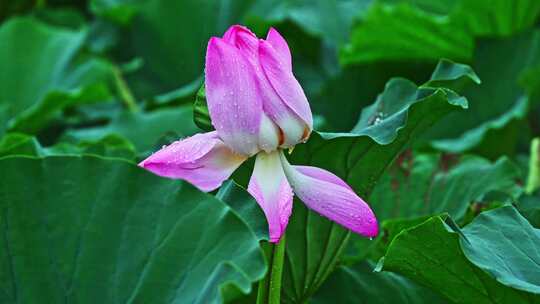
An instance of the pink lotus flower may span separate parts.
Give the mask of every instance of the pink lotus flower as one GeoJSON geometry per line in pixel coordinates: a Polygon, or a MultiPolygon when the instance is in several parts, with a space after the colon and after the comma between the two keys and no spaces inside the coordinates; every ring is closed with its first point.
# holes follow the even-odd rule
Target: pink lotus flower
{"type": "Polygon", "coordinates": [[[193,184],[203,191],[214,191],[249,157],[256,155],[254,170],[247,189],[263,210],[269,225],[269,240],[278,243],[285,230],[292,210],[293,192],[311,209],[359,234],[370,237],[376,236],[378,232],[377,221],[371,209],[343,180],[328,171],[315,167],[290,165],[283,153],[282,148],[290,148],[307,140],[312,130],[313,121],[309,104],[301,87],[292,72],[291,54],[284,38],[274,29],[269,30],[266,40],[259,39],[247,28],[238,25],[230,27],[222,38],[212,37],[207,46],[205,80],[207,101],[211,119],[216,131],[196,135],[165,147],[140,163],[140,166],[160,176],[185,180],[193,184]]]}

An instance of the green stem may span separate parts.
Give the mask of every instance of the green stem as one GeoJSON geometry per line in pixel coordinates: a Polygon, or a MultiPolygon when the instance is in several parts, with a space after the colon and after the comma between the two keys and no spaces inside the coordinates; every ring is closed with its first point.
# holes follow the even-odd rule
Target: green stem
{"type": "Polygon", "coordinates": [[[265,278],[259,282],[257,300],[257,304],[280,304],[281,287],[284,257],[285,256],[286,238],[284,234],[279,243],[275,244],[269,243],[262,245],[269,262],[269,270],[265,278]]]}
{"type": "Polygon", "coordinates": [[[138,112],[139,108],[132,93],[124,79],[120,70],[118,67],[114,67],[113,70],[115,84],[121,99],[125,104],[131,112],[138,112]]]}
{"type": "Polygon", "coordinates": [[[526,193],[530,194],[533,193],[536,189],[540,188],[540,138],[534,138],[531,143],[531,152],[529,166],[529,172],[526,189],[526,193]]]}

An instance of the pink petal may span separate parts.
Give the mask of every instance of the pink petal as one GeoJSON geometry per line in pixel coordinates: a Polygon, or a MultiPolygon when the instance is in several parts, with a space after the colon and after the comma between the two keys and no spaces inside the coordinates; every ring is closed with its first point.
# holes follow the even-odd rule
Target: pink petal
{"type": "Polygon", "coordinates": [[[244,54],[245,58],[249,60],[253,64],[258,63],[258,47],[259,41],[255,34],[251,32],[248,28],[240,25],[233,25],[226,31],[223,37],[223,41],[224,41],[230,45],[236,47],[240,52],[244,54]]]}
{"type": "Polygon", "coordinates": [[[267,34],[266,40],[273,48],[276,52],[276,54],[281,62],[283,62],[284,66],[290,71],[292,71],[292,64],[291,53],[289,49],[288,45],[285,39],[280,35],[278,31],[273,28],[270,28],[267,34]]]}
{"type": "Polygon", "coordinates": [[[259,44],[259,60],[263,70],[269,82],[283,102],[301,119],[302,119],[309,129],[311,131],[313,124],[312,115],[309,104],[303,90],[291,71],[288,67],[288,62],[282,58],[269,42],[262,40],[259,44]]]}
{"type": "Polygon", "coordinates": [[[248,190],[263,210],[267,219],[269,226],[269,242],[278,243],[285,230],[292,211],[293,192],[284,174],[280,160],[278,150],[271,153],[260,152],[257,156],[253,173],[249,183],[248,190]]]}
{"type": "Polygon", "coordinates": [[[169,178],[186,180],[194,185],[203,191],[212,191],[219,187],[240,165],[246,158],[235,153],[226,146],[217,135],[216,131],[199,134],[173,143],[163,148],[141,162],[139,166],[144,168],[158,175],[169,178]]]}
{"type": "Polygon", "coordinates": [[[367,203],[360,198],[355,193],[345,182],[335,175],[325,170],[319,168],[303,166],[291,166],[287,161],[283,155],[281,157],[284,171],[295,193],[309,208],[354,232],[369,237],[375,237],[378,233],[378,225],[375,216],[367,203]]]}
{"type": "MultiPolygon", "coordinates": [[[[255,94],[260,96],[263,104],[263,110],[274,123],[281,129],[283,136],[279,146],[285,148],[291,147],[305,140],[311,131],[311,126],[308,126],[282,99],[274,89],[264,72],[259,59],[259,48],[260,44],[263,40],[257,38],[248,28],[238,25],[234,25],[229,28],[223,37],[223,41],[229,45],[237,49],[251,65],[256,85],[258,90],[255,94]]],[[[291,70],[290,64],[291,58],[286,41],[272,28],[268,34],[269,43],[276,45],[276,55],[289,64],[288,70],[291,70]]],[[[263,142],[259,142],[259,148],[268,152],[268,144],[263,142]]],[[[274,151],[277,146],[270,149],[274,151]]]]}
{"type": "Polygon", "coordinates": [[[246,155],[254,155],[258,150],[258,134],[262,110],[262,101],[257,90],[257,86],[253,69],[248,61],[237,48],[228,44],[221,39],[213,37],[209,40],[206,57],[205,78],[207,102],[212,122],[222,140],[235,152],[246,155]]]}

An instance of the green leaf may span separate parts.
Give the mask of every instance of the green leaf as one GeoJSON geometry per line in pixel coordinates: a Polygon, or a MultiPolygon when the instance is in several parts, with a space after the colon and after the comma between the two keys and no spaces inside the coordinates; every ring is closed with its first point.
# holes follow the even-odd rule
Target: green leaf
{"type": "Polygon", "coordinates": [[[226,204],[186,183],[161,178],[123,161],[86,156],[82,157],[50,157],[39,159],[7,157],[0,160],[3,174],[0,178],[0,193],[2,242],[5,249],[0,252],[1,302],[37,303],[46,300],[50,302],[105,303],[127,302],[142,303],[186,302],[191,303],[218,303],[229,294],[224,291],[234,288],[248,294],[252,283],[263,278],[266,269],[265,262],[257,240],[246,224],[226,204]]]}
{"type": "Polygon", "coordinates": [[[249,12],[249,16],[255,16],[261,18],[269,23],[276,23],[290,20],[299,25],[305,32],[315,36],[320,36],[325,40],[333,44],[340,44],[345,42],[348,38],[353,18],[366,9],[373,0],[336,0],[332,1],[322,0],[265,0],[263,1],[254,1],[255,3],[249,12]]]}
{"type": "Polygon", "coordinates": [[[35,104],[19,114],[10,121],[8,127],[11,132],[21,132],[31,134],[35,134],[42,129],[52,120],[60,114],[63,109],[76,104],[90,103],[97,100],[105,100],[110,97],[110,93],[106,85],[88,86],[80,90],[76,90],[71,92],[67,92],[53,91],[47,94],[39,103],[35,104]]]}
{"type": "Polygon", "coordinates": [[[117,114],[107,125],[103,126],[89,128],[68,130],[64,136],[69,139],[81,140],[85,139],[92,140],[98,140],[109,134],[118,134],[126,138],[135,145],[135,147],[139,153],[146,153],[158,150],[162,145],[167,144],[182,137],[189,136],[198,131],[197,127],[193,123],[191,117],[192,117],[191,106],[185,106],[169,109],[162,109],[147,113],[141,112],[134,113],[128,112],[122,112],[117,114]]]}
{"type": "Polygon", "coordinates": [[[312,299],[310,303],[318,304],[333,303],[338,304],[361,303],[375,303],[379,304],[390,303],[447,303],[442,299],[428,289],[418,285],[403,277],[394,273],[386,272],[373,272],[374,265],[365,261],[349,267],[343,266],[338,267],[312,299]]]}
{"type": "Polygon", "coordinates": [[[203,130],[210,131],[214,130],[209,113],[206,98],[205,89],[204,84],[198,91],[193,106],[193,112],[194,110],[193,118],[196,125],[203,130]]]}
{"type": "Polygon", "coordinates": [[[481,84],[481,80],[473,69],[469,65],[456,63],[447,59],[441,59],[432,74],[429,81],[422,86],[425,87],[438,87],[449,88],[457,92],[461,92],[465,88],[471,83],[479,85],[481,84]]]}
{"type": "Polygon", "coordinates": [[[136,1],[132,0],[90,0],[90,10],[95,14],[111,21],[116,22],[121,25],[127,25],[131,22],[132,18],[136,15],[137,11],[136,1]]]}
{"type": "Polygon", "coordinates": [[[5,133],[6,129],[7,126],[2,122],[8,121],[9,117],[8,110],[9,109],[8,104],[1,104],[0,102],[0,137],[5,133]]]}
{"type": "Polygon", "coordinates": [[[520,83],[525,89],[532,102],[536,105],[540,102],[540,58],[536,58],[538,62],[530,64],[531,66],[527,67],[522,73],[520,79],[520,83]]]}
{"type": "Polygon", "coordinates": [[[521,214],[536,228],[540,228],[540,193],[533,195],[527,195],[520,198],[517,204],[517,207],[521,214]]]}
{"type": "Polygon", "coordinates": [[[62,142],[50,147],[43,147],[36,138],[25,134],[15,133],[9,133],[0,140],[0,157],[15,155],[34,156],[38,157],[68,155],[95,155],[109,157],[122,158],[134,161],[136,157],[135,149],[131,143],[124,138],[114,134],[107,135],[99,140],[85,140],[75,143],[62,142]]]}
{"type": "MultiPolygon", "coordinates": [[[[528,110],[528,99],[525,97],[521,97],[509,110],[498,117],[492,120],[487,121],[481,124],[477,127],[463,133],[460,137],[452,139],[445,139],[435,140],[431,143],[433,147],[439,150],[452,153],[458,153],[471,150],[476,147],[481,146],[483,141],[487,141],[494,138],[500,139],[501,133],[513,123],[516,123],[526,117],[528,110]]],[[[506,152],[509,154],[513,152],[512,150],[506,152]]]]}
{"type": "MultiPolygon", "coordinates": [[[[63,108],[81,102],[96,102],[109,98],[110,94],[104,84],[110,78],[110,67],[106,62],[90,58],[77,59],[75,58],[86,36],[86,30],[70,30],[62,28],[49,26],[30,18],[15,18],[8,21],[0,27],[0,104],[5,105],[11,130],[35,133],[46,125],[48,121],[57,116],[63,108]]],[[[0,124],[5,125],[8,121],[4,120],[0,124]]]]}
{"type": "MultiPolygon", "coordinates": [[[[120,58],[129,58],[140,57],[144,63],[142,68],[125,77],[138,100],[173,91],[185,86],[189,86],[203,74],[205,52],[208,40],[212,36],[221,36],[230,25],[238,22],[247,10],[252,1],[246,0],[233,1],[217,0],[202,1],[194,0],[177,1],[173,0],[152,0],[148,1],[139,1],[133,5],[136,13],[128,27],[122,41],[117,46],[117,52],[120,58]],[[196,26],[203,21],[205,26],[196,26]]],[[[109,10],[131,4],[127,1],[112,1],[105,7],[109,10]]],[[[118,18],[122,19],[125,12],[121,9],[118,18]]]]}
{"type": "Polygon", "coordinates": [[[516,199],[521,194],[521,189],[516,182],[521,175],[521,171],[513,162],[506,158],[502,158],[494,163],[482,158],[473,156],[465,157],[459,160],[443,155],[428,154],[410,155],[405,154],[399,157],[392,167],[385,173],[375,188],[371,196],[373,207],[379,219],[402,218],[414,218],[419,216],[447,212],[456,220],[462,220],[471,203],[482,203],[486,194],[493,191],[502,192],[516,199]]]}
{"type": "MultiPolygon", "coordinates": [[[[460,237],[458,233],[444,223],[444,217],[434,216],[421,224],[401,232],[391,243],[384,258],[379,265],[384,270],[399,273],[439,293],[454,303],[536,303],[540,298],[536,296],[504,286],[469,261],[462,252],[460,246],[460,237]]],[[[473,243],[474,247],[479,243],[473,243]]]]}
{"type": "Polygon", "coordinates": [[[345,65],[350,64],[386,60],[424,60],[433,62],[441,58],[448,58],[459,61],[466,60],[472,57],[474,48],[473,36],[462,28],[454,26],[451,19],[423,11],[411,5],[404,3],[392,6],[377,3],[372,5],[364,17],[353,28],[349,43],[340,50],[340,62],[345,65]]]}
{"type": "Polygon", "coordinates": [[[396,218],[382,221],[381,227],[382,233],[377,238],[374,245],[366,251],[365,244],[358,238],[353,238],[350,243],[349,247],[353,247],[356,251],[349,249],[351,255],[347,259],[354,261],[363,261],[366,257],[372,260],[380,260],[385,254],[389,245],[398,234],[402,231],[421,224],[431,217],[432,215],[412,218],[396,218]]]}
{"type": "Polygon", "coordinates": [[[458,5],[460,1],[452,0],[380,0],[381,3],[396,4],[403,2],[411,4],[427,12],[441,15],[445,15],[452,11],[458,5]]]}
{"type": "Polygon", "coordinates": [[[533,26],[540,12],[540,4],[534,0],[476,0],[474,1],[466,0],[383,0],[385,3],[408,2],[425,11],[447,16],[451,19],[455,21],[455,25],[463,28],[475,36],[508,36],[525,30],[533,26]]]}
{"type": "Polygon", "coordinates": [[[540,31],[534,31],[525,33],[506,39],[479,40],[473,65],[474,69],[483,81],[481,85],[468,87],[460,92],[469,98],[470,108],[467,112],[453,114],[442,120],[440,124],[434,128],[430,134],[430,138],[437,139],[433,143],[434,147],[451,153],[474,151],[484,156],[495,159],[503,155],[510,155],[514,154],[519,139],[525,127],[521,122],[528,112],[531,103],[524,90],[519,84],[522,76],[527,67],[540,59],[540,31]],[[508,60],[501,60],[504,56],[508,60]],[[454,127],[448,129],[449,124],[454,127]]]}
{"type": "Polygon", "coordinates": [[[1,138],[0,143],[0,157],[15,155],[40,156],[44,155],[43,148],[35,137],[24,134],[14,133],[9,133],[1,138]]]}
{"type": "Polygon", "coordinates": [[[432,61],[442,58],[449,58],[455,60],[468,60],[472,58],[474,47],[474,38],[481,36],[508,36],[522,32],[532,27],[540,13],[540,3],[535,0],[481,0],[477,1],[463,0],[449,2],[438,0],[431,1],[415,0],[384,0],[375,3],[352,29],[351,40],[340,52],[340,61],[345,64],[359,63],[383,60],[408,60],[412,59],[428,61],[432,61]]]}
{"type": "Polygon", "coordinates": [[[268,226],[266,218],[261,208],[252,196],[243,188],[232,180],[223,183],[216,195],[216,197],[227,204],[242,217],[253,231],[259,240],[268,240],[268,226]]]}
{"type": "MultiPolygon", "coordinates": [[[[391,142],[396,138],[400,126],[404,125],[407,119],[407,115],[408,106],[417,102],[426,96],[433,94],[433,89],[429,88],[419,88],[413,83],[405,79],[397,78],[393,78],[387,84],[383,93],[378,96],[375,103],[363,109],[362,113],[356,126],[353,128],[352,133],[371,136],[378,144],[387,144],[391,142]],[[392,128],[384,128],[379,125],[384,121],[387,125],[396,126],[392,128]]],[[[443,90],[436,92],[441,94],[441,98],[447,99],[450,104],[457,105],[464,109],[468,107],[467,101],[453,92],[443,90]]]]}
{"type": "Polygon", "coordinates": [[[507,286],[532,293],[540,294],[540,252],[537,247],[540,242],[540,229],[536,229],[511,206],[506,206],[489,211],[484,212],[462,230],[463,236],[460,240],[461,247],[466,257],[475,265],[491,275],[499,282],[507,286]]]}
{"type": "Polygon", "coordinates": [[[29,15],[49,25],[55,26],[75,29],[79,29],[85,26],[86,21],[82,11],[76,10],[75,8],[66,6],[67,7],[59,7],[55,8],[43,6],[36,9],[32,10],[29,15]]]}
{"type": "Polygon", "coordinates": [[[540,2],[533,0],[477,0],[473,1],[465,0],[461,0],[452,13],[451,17],[461,22],[466,29],[475,36],[508,36],[532,27],[540,14],[540,2]]]}
{"type": "MultiPolygon", "coordinates": [[[[388,107],[375,111],[373,106],[365,110],[356,129],[356,133],[314,133],[306,144],[297,146],[290,158],[293,164],[317,166],[329,170],[344,179],[361,197],[368,198],[375,184],[389,164],[414,139],[445,115],[466,106],[466,100],[450,90],[437,88],[418,88],[413,84],[401,78],[390,81],[382,95],[396,96],[388,107]],[[384,118],[376,122],[374,114],[384,118]]],[[[347,230],[309,210],[301,202],[295,202],[292,216],[287,229],[288,235],[282,299],[287,302],[302,302],[315,292],[334,268],[340,254],[345,247],[349,234],[347,230]]]]}

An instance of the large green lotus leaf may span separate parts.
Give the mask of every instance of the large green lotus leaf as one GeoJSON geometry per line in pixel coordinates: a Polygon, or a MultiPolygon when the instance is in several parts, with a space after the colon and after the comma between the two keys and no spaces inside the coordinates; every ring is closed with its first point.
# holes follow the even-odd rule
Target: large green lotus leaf
{"type": "Polygon", "coordinates": [[[483,83],[476,87],[469,87],[462,91],[464,95],[469,96],[471,110],[464,113],[449,115],[434,131],[435,137],[456,137],[436,140],[431,143],[434,147],[441,150],[454,153],[468,151],[474,151],[490,158],[495,159],[501,155],[508,155],[513,154],[526,126],[523,121],[527,114],[530,107],[538,98],[535,88],[537,70],[529,66],[539,63],[540,58],[539,54],[540,38],[539,32],[535,31],[503,40],[481,40],[475,56],[475,68],[483,79],[483,83]],[[449,123],[459,126],[458,128],[446,128],[449,123]],[[501,56],[511,59],[503,62],[500,61],[501,56]],[[501,82],[501,74],[507,80],[501,82]],[[527,97],[522,87],[526,88],[527,97]]]}
{"type": "Polygon", "coordinates": [[[474,47],[474,38],[481,36],[509,36],[523,31],[532,27],[540,14],[540,3],[535,0],[482,0],[478,1],[462,0],[458,1],[436,0],[432,1],[418,0],[381,0],[372,5],[366,14],[353,27],[350,42],[341,50],[340,60],[346,64],[385,60],[413,59],[433,61],[443,57],[455,60],[467,60],[472,58],[474,47]]]}
{"type": "Polygon", "coordinates": [[[454,0],[379,0],[379,2],[389,4],[396,4],[404,2],[411,4],[425,11],[442,15],[446,15],[454,9],[459,4],[459,0],[458,1],[454,0]]]}
{"type": "Polygon", "coordinates": [[[127,25],[132,20],[133,16],[137,13],[138,9],[136,3],[141,1],[135,0],[91,0],[89,4],[90,10],[95,14],[104,18],[112,21],[122,25],[127,25]]]}
{"type": "MultiPolygon", "coordinates": [[[[386,168],[403,149],[408,144],[442,117],[452,111],[466,107],[466,100],[450,90],[437,88],[419,88],[407,80],[395,79],[390,81],[384,94],[391,92],[409,92],[405,95],[397,95],[394,100],[397,104],[375,111],[371,109],[365,110],[356,133],[314,133],[306,144],[297,146],[290,158],[293,164],[312,165],[329,170],[344,179],[361,197],[368,198],[375,184],[386,168]]],[[[287,245],[282,298],[287,302],[297,303],[305,300],[317,289],[331,272],[349,237],[349,232],[340,226],[307,209],[302,203],[297,201],[294,205],[293,213],[288,226],[287,245]]]]}
{"type": "Polygon", "coordinates": [[[253,231],[259,240],[268,240],[268,226],[266,218],[261,208],[252,196],[242,187],[232,180],[230,180],[223,183],[216,195],[216,197],[227,204],[243,218],[253,231]]]}
{"type": "Polygon", "coordinates": [[[364,262],[351,266],[341,266],[337,268],[310,301],[310,303],[319,304],[333,303],[338,304],[361,303],[377,304],[396,303],[413,303],[417,304],[424,303],[448,303],[443,299],[428,289],[418,285],[407,279],[397,274],[389,272],[373,272],[374,265],[368,262],[364,262]]]}
{"type": "MultiPolygon", "coordinates": [[[[151,0],[149,1],[94,1],[94,3],[102,3],[107,10],[112,10],[116,7],[123,6],[133,7],[134,12],[123,39],[118,45],[116,54],[118,58],[126,61],[139,56],[144,64],[140,70],[125,76],[137,99],[145,99],[160,94],[169,92],[185,86],[193,87],[194,92],[198,87],[189,84],[200,81],[199,77],[204,73],[204,62],[206,46],[209,38],[215,35],[221,36],[230,25],[238,22],[253,1],[247,0],[232,1],[220,0],[212,0],[208,1],[190,0],[181,1],[171,0],[151,0]]],[[[121,15],[126,13],[126,9],[120,9],[121,15]]]]}
{"type": "Polygon", "coordinates": [[[118,134],[126,138],[134,144],[139,153],[146,153],[156,151],[161,148],[162,145],[167,144],[182,137],[189,136],[198,131],[198,129],[193,122],[191,105],[181,107],[157,110],[150,112],[119,112],[107,125],[97,127],[68,130],[65,135],[66,138],[72,138],[78,140],[98,140],[109,134],[118,134]]]}
{"type": "MultiPolygon", "coordinates": [[[[445,216],[434,216],[421,224],[402,231],[394,238],[379,265],[382,270],[395,272],[403,275],[414,281],[426,286],[439,293],[453,303],[537,303],[540,298],[536,295],[513,289],[500,283],[468,260],[460,248],[460,230],[455,230],[445,223],[445,216]]],[[[482,243],[475,242],[472,246],[482,246],[482,243]]]]}
{"type": "Polygon", "coordinates": [[[479,203],[484,201],[484,196],[493,191],[504,193],[516,200],[521,192],[517,182],[521,175],[521,171],[513,162],[506,158],[502,158],[493,163],[483,158],[472,156],[457,159],[450,156],[433,154],[420,154],[416,155],[409,152],[400,156],[378,182],[371,196],[374,210],[380,219],[403,218],[413,218],[424,215],[448,212],[455,220],[461,220],[472,202],[479,203]]]}
{"type": "Polygon", "coordinates": [[[381,227],[381,232],[374,242],[370,241],[369,242],[358,236],[352,235],[347,248],[344,254],[343,260],[346,264],[351,265],[368,259],[373,261],[378,260],[385,255],[388,246],[395,237],[403,230],[413,227],[422,223],[432,216],[432,215],[412,218],[395,218],[382,220],[381,227]]]}
{"type": "Polygon", "coordinates": [[[434,62],[440,58],[447,58],[455,60],[466,60],[472,57],[474,46],[473,36],[461,27],[456,27],[449,18],[429,13],[409,4],[403,3],[396,5],[389,5],[377,3],[372,5],[363,18],[353,27],[350,42],[340,50],[340,60],[343,64],[347,64],[387,60],[421,60],[434,62]]]}
{"type": "Polygon", "coordinates": [[[462,23],[468,31],[477,36],[508,36],[519,32],[529,28],[534,25],[540,13],[540,2],[536,0],[462,0],[455,6],[455,10],[451,13],[451,17],[462,23]]]}
{"type": "Polygon", "coordinates": [[[40,102],[31,106],[9,121],[8,130],[15,132],[22,132],[30,134],[35,134],[46,126],[50,121],[59,116],[62,110],[70,106],[84,104],[107,99],[111,96],[106,85],[102,84],[98,84],[93,86],[88,86],[81,89],[72,90],[71,92],[53,91],[49,92],[40,102]]]}
{"type": "Polygon", "coordinates": [[[269,23],[277,23],[286,20],[290,20],[299,25],[303,31],[315,36],[319,36],[330,43],[335,44],[340,44],[346,42],[349,35],[350,29],[354,18],[365,10],[373,0],[317,0],[313,1],[309,0],[272,0],[268,1],[256,1],[249,13],[250,16],[254,16],[260,18],[269,23]]]}
{"type": "Polygon", "coordinates": [[[524,70],[522,74],[520,79],[520,83],[525,89],[533,104],[536,105],[540,103],[540,58],[537,58],[537,62],[533,64],[529,67],[524,70]]]}
{"type": "Polygon", "coordinates": [[[514,153],[519,137],[523,132],[523,128],[519,123],[526,115],[530,105],[530,101],[525,91],[519,84],[523,74],[531,64],[539,63],[540,57],[540,31],[533,31],[506,39],[479,40],[475,56],[473,67],[482,80],[482,84],[465,88],[462,92],[470,100],[470,109],[465,113],[453,114],[444,119],[431,133],[431,136],[439,140],[434,141],[433,146],[444,151],[453,152],[463,152],[473,150],[491,158],[496,158],[501,155],[508,155],[514,153]],[[447,128],[450,124],[456,127],[447,128]],[[500,58],[506,58],[503,62],[500,58]]]}
{"type": "Polygon", "coordinates": [[[0,102],[7,110],[7,120],[1,121],[2,126],[9,122],[9,129],[34,133],[43,127],[47,121],[58,115],[63,108],[81,102],[93,102],[100,101],[109,97],[108,91],[104,86],[98,84],[108,81],[110,74],[110,66],[105,62],[89,58],[75,58],[86,36],[86,30],[70,30],[63,28],[49,26],[31,18],[17,18],[9,20],[0,27],[0,102]]]}
{"type": "Polygon", "coordinates": [[[0,104],[0,137],[3,135],[6,130],[6,126],[7,127],[4,122],[8,120],[9,118],[8,109],[8,105],[6,104],[0,104]]]}
{"type": "Polygon", "coordinates": [[[85,156],[81,157],[49,157],[42,159],[8,157],[0,160],[3,174],[0,178],[1,225],[3,249],[0,253],[1,298],[3,303],[36,303],[45,301],[53,303],[219,303],[226,290],[234,288],[245,293],[250,291],[252,283],[262,278],[266,270],[265,261],[256,238],[247,225],[226,204],[186,183],[158,177],[124,161],[85,156]]]}
{"type": "Polygon", "coordinates": [[[535,195],[525,196],[521,197],[518,202],[517,207],[521,214],[536,228],[540,228],[540,193],[536,193],[535,195]]]}
{"type": "Polygon", "coordinates": [[[126,159],[134,161],[136,157],[135,148],[128,140],[120,136],[113,134],[109,134],[98,140],[83,140],[75,143],[61,142],[49,147],[43,147],[35,137],[24,134],[16,133],[7,133],[0,141],[0,157],[12,155],[21,155],[41,157],[47,156],[70,155],[80,155],[87,154],[126,159]]]}
{"type": "MultiPolygon", "coordinates": [[[[519,122],[527,116],[529,102],[527,97],[523,96],[508,110],[500,116],[482,123],[476,127],[463,133],[460,137],[453,139],[441,139],[432,141],[432,146],[439,150],[451,153],[458,153],[468,151],[476,148],[481,149],[486,145],[490,150],[494,145],[489,144],[503,140],[515,143],[516,132],[519,132],[518,128],[522,127],[519,122]]],[[[484,154],[491,155],[504,154],[508,155],[514,153],[515,145],[504,145],[498,147],[496,153],[492,151],[484,151],[484,154]]]]}
{"type": "Polygon", "coordinates": [[[469,32],[476,36],[508,36],[527,29],[533,26],[540,12],[540,3],[535,0],[476,0],[474,1],[466,0],[381,0],[385,3],[394,3],[405,2],[410,3],[423,10],[442,15],[449,15],[451,19],[455,20],[457,25],[464,28],[469,32]]]}
{"type": "Polygon", "coordinates": [[[460,239],[461,247],[465,255],[471,262],[491,275],[499,282],[507,286],[533,293],[540,294],[540,253],[539,249],[540,239],[540,229],[535,229],[514,207],[507,206],[482,213],[470,224],[465,227],[462,231],[464,237],[460,239]]]}

